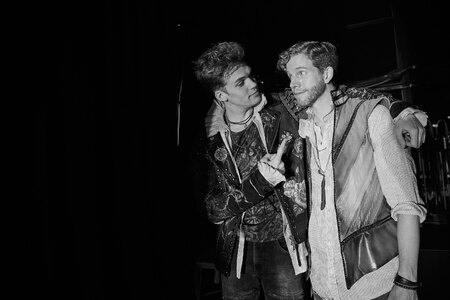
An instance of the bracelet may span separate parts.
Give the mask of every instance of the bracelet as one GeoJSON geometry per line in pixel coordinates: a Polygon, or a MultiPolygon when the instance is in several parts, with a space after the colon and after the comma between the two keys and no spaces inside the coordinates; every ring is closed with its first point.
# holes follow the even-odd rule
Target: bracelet
{"type": "Polygon", "coordinates": [[[423,284],[419,282],[413,282],[397,274],[394,280],[394,284],[400,287],[407,289],[414,290],[416,290],[423,284]]]}

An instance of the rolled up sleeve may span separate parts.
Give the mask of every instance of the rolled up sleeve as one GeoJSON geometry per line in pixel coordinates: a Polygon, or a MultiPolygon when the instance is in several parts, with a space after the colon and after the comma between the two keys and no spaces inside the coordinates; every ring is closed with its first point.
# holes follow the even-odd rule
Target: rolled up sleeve
{"type": "Polygon", "coordinates": [[[394,124],[388,109],[385,106],[377,105],[371,114],[368,121],[369,128],[369,132],[374,150],[374,155],[375,163],[382,190],[388,203],[392,207],[391,215],[393,219],[397,221],[399,214],[412,215],[417,215],[421,223],[425,220],[427,212],[424,203],[419,194],[417,184],[414,161],[408,151],[402,148],[395,137],[394,130],[394,124]]]}

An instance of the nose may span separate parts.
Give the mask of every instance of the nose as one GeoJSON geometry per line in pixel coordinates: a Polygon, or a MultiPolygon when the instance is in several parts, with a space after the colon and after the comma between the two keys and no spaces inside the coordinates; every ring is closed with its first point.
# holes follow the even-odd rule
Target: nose
{"type": "Polygon", "coordinates": [[[291,89],[293,89],[299,87],[300,87],[300,81],[295,77],[291,77],[290,80],[290,84],[289,84],[291,89]]]}
{"type": "Polygon", "coordinates": [[[251,77],[248,78],[249,82],[248,85],[250,89],[256,89],[258,86],[258,84],[256,80],[254,79],[256,78],[249,78],[251,77]]]}

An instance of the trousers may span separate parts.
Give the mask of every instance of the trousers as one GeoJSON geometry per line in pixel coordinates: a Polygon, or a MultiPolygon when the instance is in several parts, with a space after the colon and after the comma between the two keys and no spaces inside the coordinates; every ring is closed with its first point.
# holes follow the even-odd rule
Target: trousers
{"type": "Polygon", "coordinates": [[[284,238],[272,241],[259,243],[246,241],[244,251],[243,264],[240,278],[236,278],[236,265],[237,249],[234,250],[230,276],[227,277],[222,274],[222,291],[223,299],[230,300],[259,300],[262,292],[266,300],[304,300],[305,273],[295,275],[290,256],[288,252],[284,238]]]}

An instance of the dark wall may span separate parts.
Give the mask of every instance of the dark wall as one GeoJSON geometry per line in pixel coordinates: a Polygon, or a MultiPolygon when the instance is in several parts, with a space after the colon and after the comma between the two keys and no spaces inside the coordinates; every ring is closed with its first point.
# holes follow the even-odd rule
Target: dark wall
{"type": "Polygon", "coordinates": [[[35,176],[31,181],[36,209],[32,213],[41,226],[33,228],[35,235],[32,243],[40,249],[34,257],[39,266],[36,272],[46,282],[38,287],[46,298],[67,299],[173,299],[181,295],[187,300],[193,297],[193,240],[192,226],[195,215],[192,205],[192,191],[186,188],[184,170],[176,144],[176,100],[178,81],[181,77],[177,62],[179,54],[174,45],[174,33],[161,19],[167,13],[159,3],[142,2],[76,2],[60,4],[56,24],[56,60],[57,84],[56,99],[47,99],[36,105],[36,116],[33,128],[36,151],[35,176]]]}
{"type": "MultiPolygon", "coordinates": [[[[196,138],[203,133],[203,118],[211,100],[193,79],[191,64],[212,41],[237,40],[247,49],[247,59],[263,80],[265,90],[285,88],[285,77],[275,72],[277,53],[301,39],[329,40],[337,44],[342,52],[341,79],[350,81],[384,74],[395,67],[392,36],[387,25],[349,30],[346,25],[389,15],[388,1],[369,1],[364,8],[355,1],[320,3],[305,1],[205,1],[155,2],[144,1],[59,4],[56,22],[57,99],[36,103],[33,136],[35,162],[28,181],[34,209],[29,213],[35,224],[31,243],[39,248],[32,258],[39,263],[37,272],[45,282],[40,288],[44,294],[62,299],[156,299],[153,293],[161,291],[160,299],[175,299],[173,295],[183,295],[182,300],[193,297],[192,266],[199,249],[210,243],[214,231],[204,217],[201,204],[202,190],[201,178],[192,154],[196,138]],[[177,136],[177,121],[180,117],[180,132],[177,136]]],[[[440,71],[448,62],[442,7],[427,3],[419,6],[408,3],[397,7],[403,19],[409,63],[420,66],[414,78],[419,86],[412,91],[413,100],[435,120],[449,113],[440,107],[449,99],[444,90],[445,74],[440,71]]]]}

